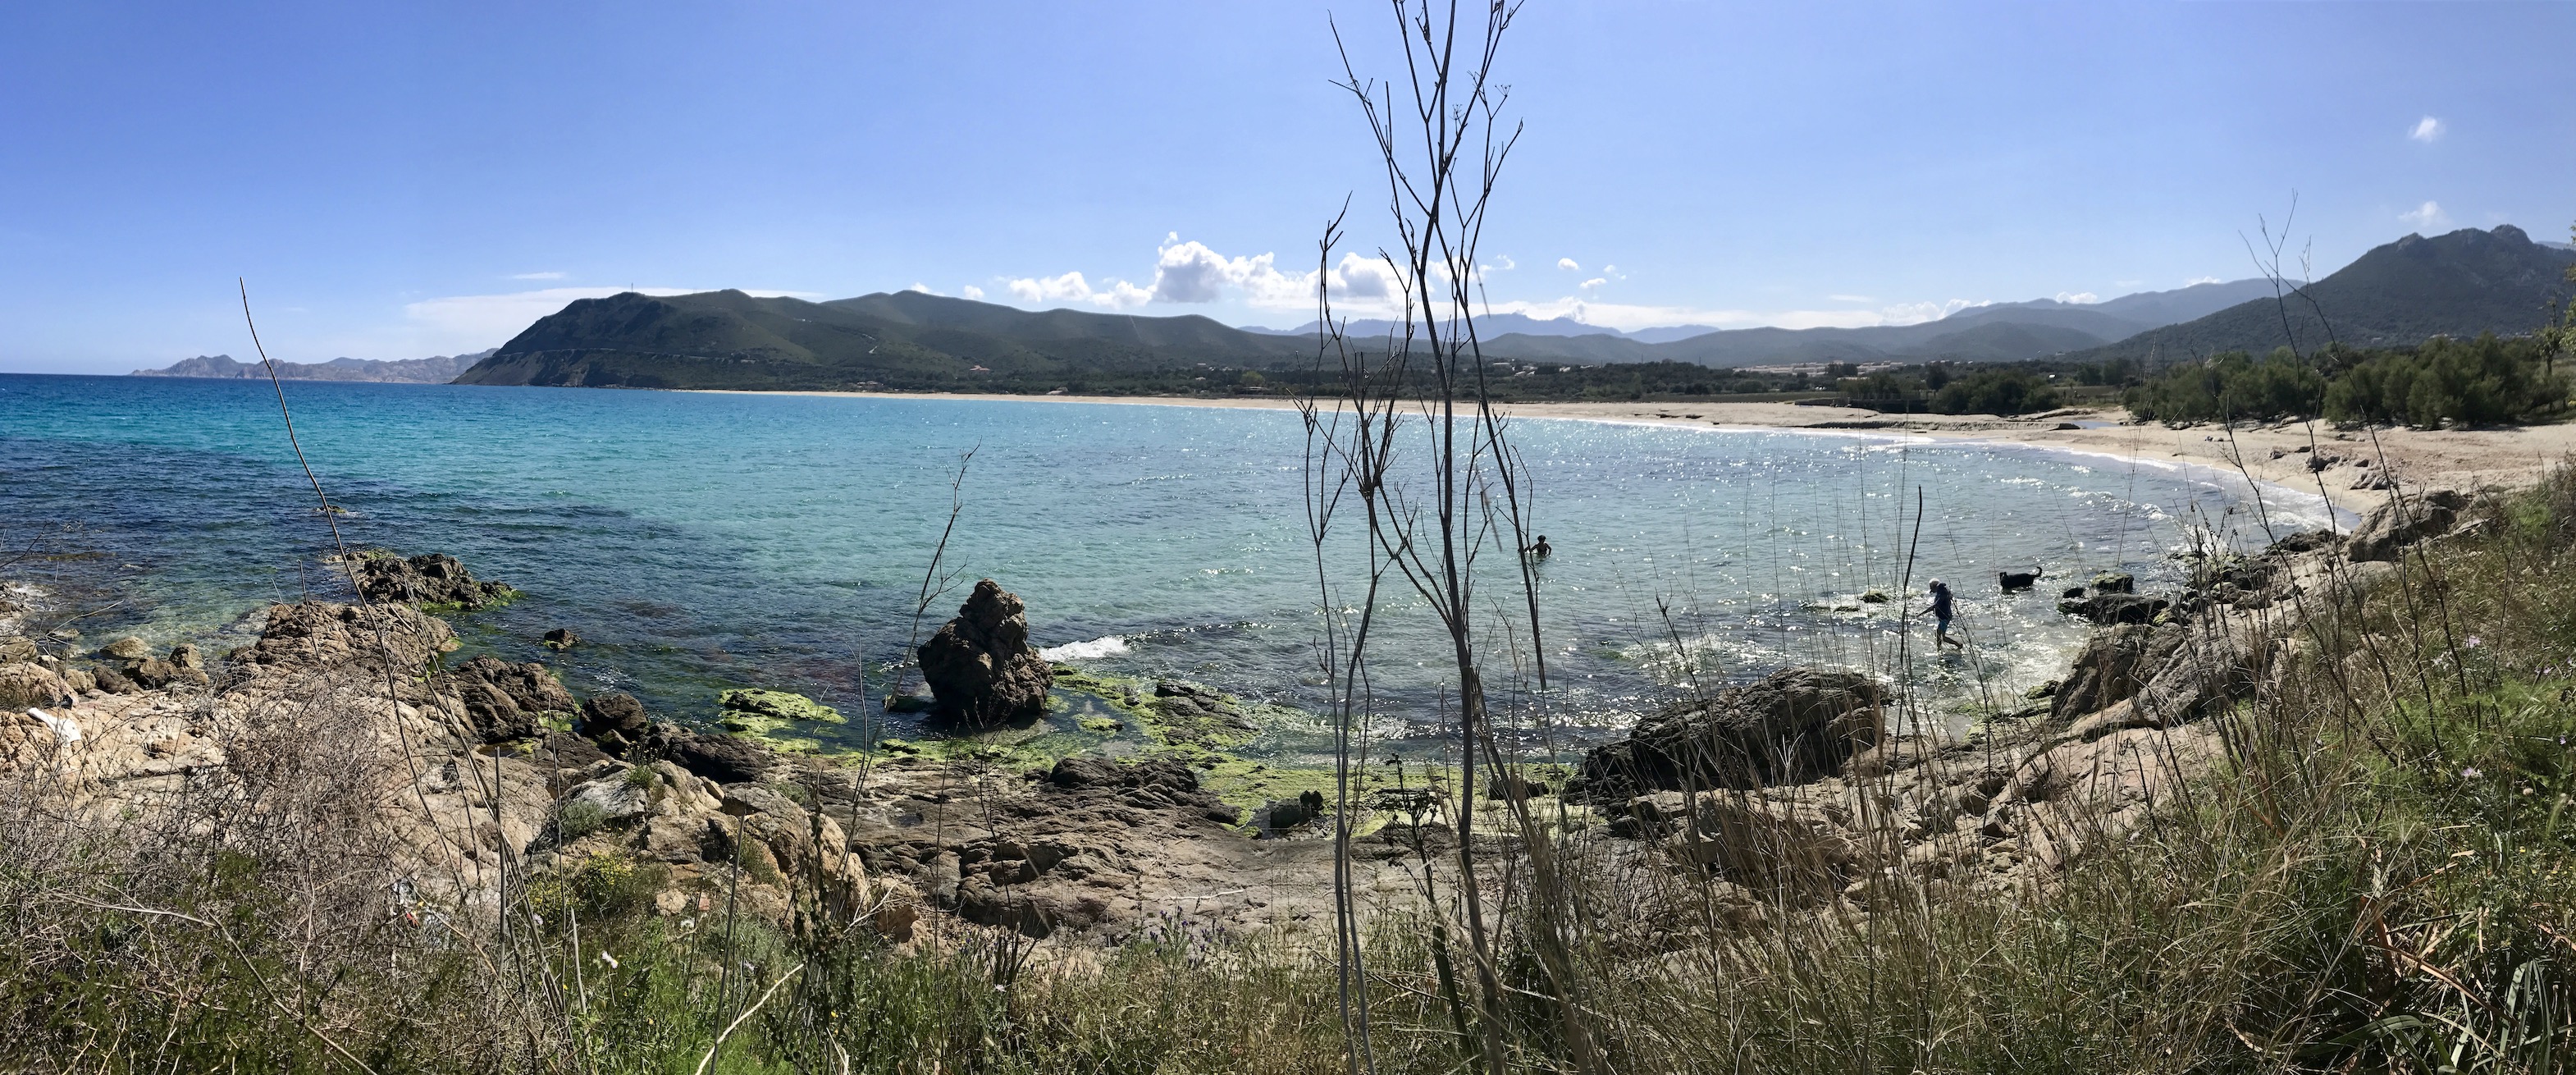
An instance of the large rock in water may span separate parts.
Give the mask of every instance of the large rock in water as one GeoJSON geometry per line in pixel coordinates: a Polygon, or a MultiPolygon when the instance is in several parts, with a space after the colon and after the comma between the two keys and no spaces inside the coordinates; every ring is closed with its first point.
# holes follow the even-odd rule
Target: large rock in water
{"type": "Polygon", "coordinates": [[[2459,511],[2468,505],[2468,497],[2454,490],[2438,489],[2405,496],[2373,510],[2347,540],[2347,555],[2353,563],[2397,560],[2400,548],[2449,531],[2457,521],[2459,511]]]}
{"type": "Polygon", "coordinates": [[[371,601],[406,603],[471,610],[509,599],[517,592],[505,583],[477,580],[455,557],[434,553],[404,558],[388,550],[370,550],[353,555],[351,566],[360,595],[371,601]]]}
{"type": "Polygon", "coordinates": [[[1028,645],[1028,630],[1022,602],[990,579],[980,580],[958,614],[918,650],[919,663],[943,713],[970,724],[990,724],[1041,712],[1053,679],[1050,665],[1028,645]]]}
{"type": "Polygon", "coordinates": [[[1883,691],[1873,678],[1855,671],[1791,668],[1751,684],[1721,690],[1713,699],[1680,703],[1640,722],[1626,739],[1590,751],[1567,790],[1569,795],[1600,802],[1618,801],[1654,790],[1750,788],[1808,782],[1837,770],[1854,752],[1876,745],[1884,734],[1883,691]]]}

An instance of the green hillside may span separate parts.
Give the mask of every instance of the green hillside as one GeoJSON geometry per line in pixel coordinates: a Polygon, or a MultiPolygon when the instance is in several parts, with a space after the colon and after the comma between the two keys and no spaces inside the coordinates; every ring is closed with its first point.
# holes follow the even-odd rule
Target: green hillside
{"type": "Polygon", "coordinates": [[[1086,374],[1142,374],[1210,365],[1273,365],[1313,354],[1310,340],[1249,334],[1199,316],[1153,318],[1059,310],[1040,312],[908,292],[817,303],[790,298],[759,298],[731,290],[662,298],[632,293],[573,302],[560,312],[540,320],[462,376],[457,383],[749,389],[886,388],[1026,390],[1028,385],[1086,374]]]}
{"type": "Polygon", "coordinates": [[[2486,332],[2507,336],[2526,334],[2543,324],[2550,304],[2568,294],[2565,270],[2576,261],[2575,253],[2532,242],[2521,229],[2502,224],[2491,231],[2463,229],[2429,239],[2415,234],[2376,248],[2306,289],[2313,302],[2293,296],[2286,307],[2268,298],[2246,302],[2189,322],[2154,329],[2070,358],[2085,361],[2125,358],[2159,364],[2233,351],[2263,354],[2286,344],[2304,353],[2334,342],[2364,348],[2412,346],[2439,334],[2465,340],[2486,332]]]}

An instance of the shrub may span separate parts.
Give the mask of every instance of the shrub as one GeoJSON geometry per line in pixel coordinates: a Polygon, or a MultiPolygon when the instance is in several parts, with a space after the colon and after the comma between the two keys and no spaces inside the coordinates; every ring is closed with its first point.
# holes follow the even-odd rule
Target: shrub
{"type": "Polygon", "coordinates": [[[554,842],[558,845],[568,844],[599,830],[606,822],[606,812],[591,802],[568,800],[559,808],[555,822],[556,838],[554,842]]]}
{"type": "Polygon", "coordinates": [[[2045,381],[2020,369],[1995,369],[1981,371],[1948,382],[1933,396],[1932,409],[1940,413],[2013,415],[2050,409],[2060,404],[2060,395],[2045,381]]]}
{"type": "Polygon", "coordinates": [[[2569,385],[2547,362],[2547,342],[2525,339],[2501,340],[2487,333],[2468,343],[2438,337],[2414,349],[2376,353],[2355,363],[2330,386],[2323,400],[2325,415],[2338,423],[2404,424],[2421,428],[2438,428],[2444,425],[2489,425],[2522,421],[2564,408],[2569,385]]]}
{"type": "Polygon", "coordinates": [[[2325,374],[2283,347],[2258,361],[2243,352],[2226,352],[2208,360],[2176,366],[2128,392],[2125,405],[2137,418],[2169,422],[2256,420],[2315,415],[2323,404],[2329,387],[2325,374]]]}

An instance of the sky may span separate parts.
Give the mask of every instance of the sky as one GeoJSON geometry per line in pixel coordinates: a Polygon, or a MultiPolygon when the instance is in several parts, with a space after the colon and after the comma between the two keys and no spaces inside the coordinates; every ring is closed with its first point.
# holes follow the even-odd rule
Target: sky
{"type": "MultiPolygon", "coordinates": [[[[911,287],[1034,308],[1071,307],[1287,327],[1311,320],[1320,227],[1349,198],[1348,254],[1365,259],[1387,240],[1384,177],[1342,75],[1334,24],[1363,75],[1399,74],[1387,7],[1370,3],[361,3],[152,4],[26,0],[0,7],[0,371],[118,373],[205,353],[250,357],[235,280],[246,279],[270,354],[281,360],[398,359],[492,348],[570,299],[627,290],[717,289],[835,298],[911,287]]],[[[1768,4],[1528,0],[1496,63],[1523,134],[1501,177],[1482,248],[1491,307],[1618,328],[1858,325],[1919,321],[1974,302],[2100,297],[2255,275],[2244,237],[2296,210],[2287,232],[2319,276],[2400,235],[2509,223],[2562,242],[2576,216],[2576,3],[2314,3],[1768,4]]]]}

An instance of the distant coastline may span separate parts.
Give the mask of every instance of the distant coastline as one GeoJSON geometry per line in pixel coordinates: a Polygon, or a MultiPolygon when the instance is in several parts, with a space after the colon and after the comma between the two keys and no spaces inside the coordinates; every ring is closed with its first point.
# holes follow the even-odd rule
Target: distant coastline
{"type": "MultiPolygon", "coordinates": [[[[487,349],[481,352],[405,360],[367,360],[343,357],[320,363],[277,362],[274,369],[279,379],[352,382],[446,384],[498,349],[487,349]]],[[[160,369],[137,369],[128,376],[210,379],[265,379],[270,367],[258,362],[243,363],[226,355],[200,355],[160,369]]]]}
{"type": "MultiPolygon", "coordinates": [[[[1507,413],[1526,418],[1585,420],[1707,429],[1751,429],[1925,437],[2107,456],[2159,465],[2183,464],[2239,474],[2254,482],[2319,497],[2341,510],[2363,514],[2388,500],[2388,493],[2366,480],[2389,469],[2407,486],[2425,488],[2526,487],[2560,460],[2576,456],[2576,422],[2477,429],[2412,429],[2338,430],[2323,421],[2285,423],[2232,431],[2209,425],[2130,424],[2123,409],[2065,410],[2014,418],[1979,415],[1885,414],[1865,409],[1780,403],[1535,402],[1507,404],[1507,413]],[[2331,460],[2312,471],[2311,460],[2331,460]]],[[[706,394],[1100,404],[1276,410],[1296,409],[1290,398],[1044,395],[876,392],[687,390],[706,394]]]]}

